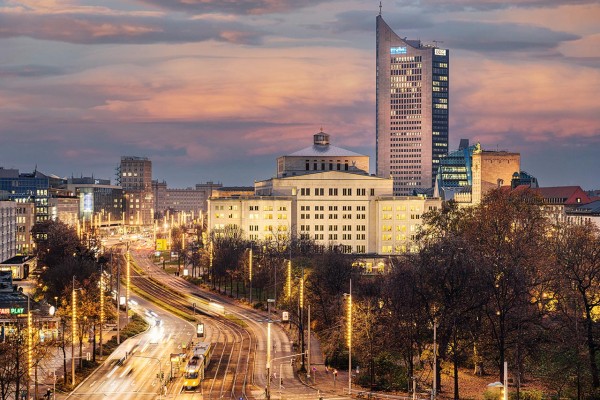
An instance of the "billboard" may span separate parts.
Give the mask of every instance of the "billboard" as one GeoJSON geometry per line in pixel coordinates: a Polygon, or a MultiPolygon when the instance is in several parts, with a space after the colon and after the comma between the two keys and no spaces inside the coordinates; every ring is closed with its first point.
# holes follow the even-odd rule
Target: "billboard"
{"type": "Polygon", "coordinates": [[[156,251],[164,251],[168,250],[168,248],[167,239],[156,239],[156,251]]]}
{"type": "Polygon", "coordinates": [[[83,196],[83,212],[92,212],[93,210],[93,193],[84,193],[83,196]]]}

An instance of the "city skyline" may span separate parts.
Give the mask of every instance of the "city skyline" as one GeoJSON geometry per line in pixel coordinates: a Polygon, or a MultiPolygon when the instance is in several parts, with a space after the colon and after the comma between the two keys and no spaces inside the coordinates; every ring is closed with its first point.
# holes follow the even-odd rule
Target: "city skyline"
{"type": "MultiPolygon", "coordinates": [[[[123,155],[149,157],[153,163],[153,179],[166,180],[170,187],[185,187],[206,181],[221,182],[225,185],[245,185],[276,175],[275,158],[308,146],[321,127],[332,136],[331,143],[371,157],[371,173],[375,173],[375,18],[379,12],[379,1],[311,1],[169,2],[157,0],[133,1],[47,1],[0,1],[0,37],[5,55],[0,68],[0,136],[3,142],[0,166],[28,172],[34,169],[61,176],[95,176],[115,180],[114,169],[123,155]]],[[[542,186],[579,185],[586,189],[597,189],[600,184],[594,172],[600,169],[600,107],[593,94],[600,84],[600,5],[592,1],[567,2],[513,1],[383,1],[382,16],[399,35],[429,43],[438,41],[452,52],[451,78],[450,151],[457,149],[460,138],[481,142],[485,149],[521,152],[522,168],[538,178],[542,186]]]]}

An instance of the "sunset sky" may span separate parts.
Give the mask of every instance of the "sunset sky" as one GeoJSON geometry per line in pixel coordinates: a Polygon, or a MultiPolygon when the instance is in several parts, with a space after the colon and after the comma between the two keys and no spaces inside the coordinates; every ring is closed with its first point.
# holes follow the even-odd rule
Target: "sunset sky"
{"type": "MultiPolygon", "coordinates": [[[[153,162],[153,178],[167,181],[169,187],[185,187],[207,181],[246,186],[275,175],[275,157],[312,145],[312,135],[322,128],[331,135],[332,144],[371,156],[372,174],[375,154],[375,18],[379,11],[379,0],[23,0],[0,1],[0,166],[29,172],[35,169],[65,177],[82,175],[113,179],[121,155],[148,156],[153,162]]],[[[542,186],[579,185],[586,189],[600,189],[600,2],[595,0],[383,0],[382,16],[399,35],[450,48],[450,149],[455,149],[462,137],[481,142],[483,149],[521,152],[522,168],[538,178],[542,186]]]]}

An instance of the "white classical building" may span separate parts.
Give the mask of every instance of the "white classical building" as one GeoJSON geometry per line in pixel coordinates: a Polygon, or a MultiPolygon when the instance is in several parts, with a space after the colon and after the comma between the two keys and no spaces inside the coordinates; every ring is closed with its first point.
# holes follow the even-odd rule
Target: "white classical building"
{"type": "MultiPolygon", "coordinates": [[[[413,250],[415,235],[419,229],[422,213],[441,207],[441,200],[437,198],[413,197],[393,197],[393,178],[381,178],[368,174],[368,157],[353,153],[356,163],[349,163],[349,169],[335,167],[330,169],[327,161],[324,169],[316,168],[300,169],[298,163],[282,163],[285,165],[294,165],[293,172],[278,168],[278,177],[256,182],[254,195],[219,198],[211,197],[208,202],[208,230],[221,230],[228,226],[238,226],[249,241],[284,241],[290,238],[312,239],[321,245],[338,246],[344,253],[391,255],[413,250]],[[358,169],[357,164],[366,169],[358,169]]],[[[337,153],[345,154],[338,159],[343,160],[350,154],[347,150],[336,148],[332,149],[322,148],[321,152],[326,160],[337,160],[337,153]]],[[[311,160],[309,167],[313,165],[314,153],[312,148],[306,148],[307,154],[294,153],[293,158],[311,160]]],[[[315,134],[315,145],[328,147],[328,136],[325,144],[323,138],[324,132],[315,134]]],[[[278,166],[285,160],[285,156],[278,159],[278,166]]],[[[319,159],[317,166],[322,165],[319,159]]]]}

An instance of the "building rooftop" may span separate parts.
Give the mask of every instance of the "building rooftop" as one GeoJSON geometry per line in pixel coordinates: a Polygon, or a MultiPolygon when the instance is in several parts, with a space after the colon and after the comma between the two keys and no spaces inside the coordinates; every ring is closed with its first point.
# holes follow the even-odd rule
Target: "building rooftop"
{"type": "Polygon", "coordinates": [[[18,264],[22,264],[32,259],[34,257],[28,256],[18,255],[2,262],[0,262],[0,264],[8,264],[13,265],[18,264]]]}
{"type": "Polygon", "coordinates": [[[560,187],[542,187],[535,189],[543,198],[552,203],[560,203],[566,205],[574,205],[587,204],[591,202],[591,200],[587,194],[578,186],[562,186],[560,187]]]}
{"type": "Polygon", "coordinates": [[[330,145],[329,140],[329,134],[326,133],[321,130],[321,131],[313,136],[313,145],[288,155],[292,157],[364,157],[364,155],[348,150],[330,145]]]}
{"type": "Polygon", "coordinates": [[[592,202],[584,205],[582,205],[574,209],[573,211],[577,213],[596,215],[600,215],[600,200],[596,200],[592,202]]]}

